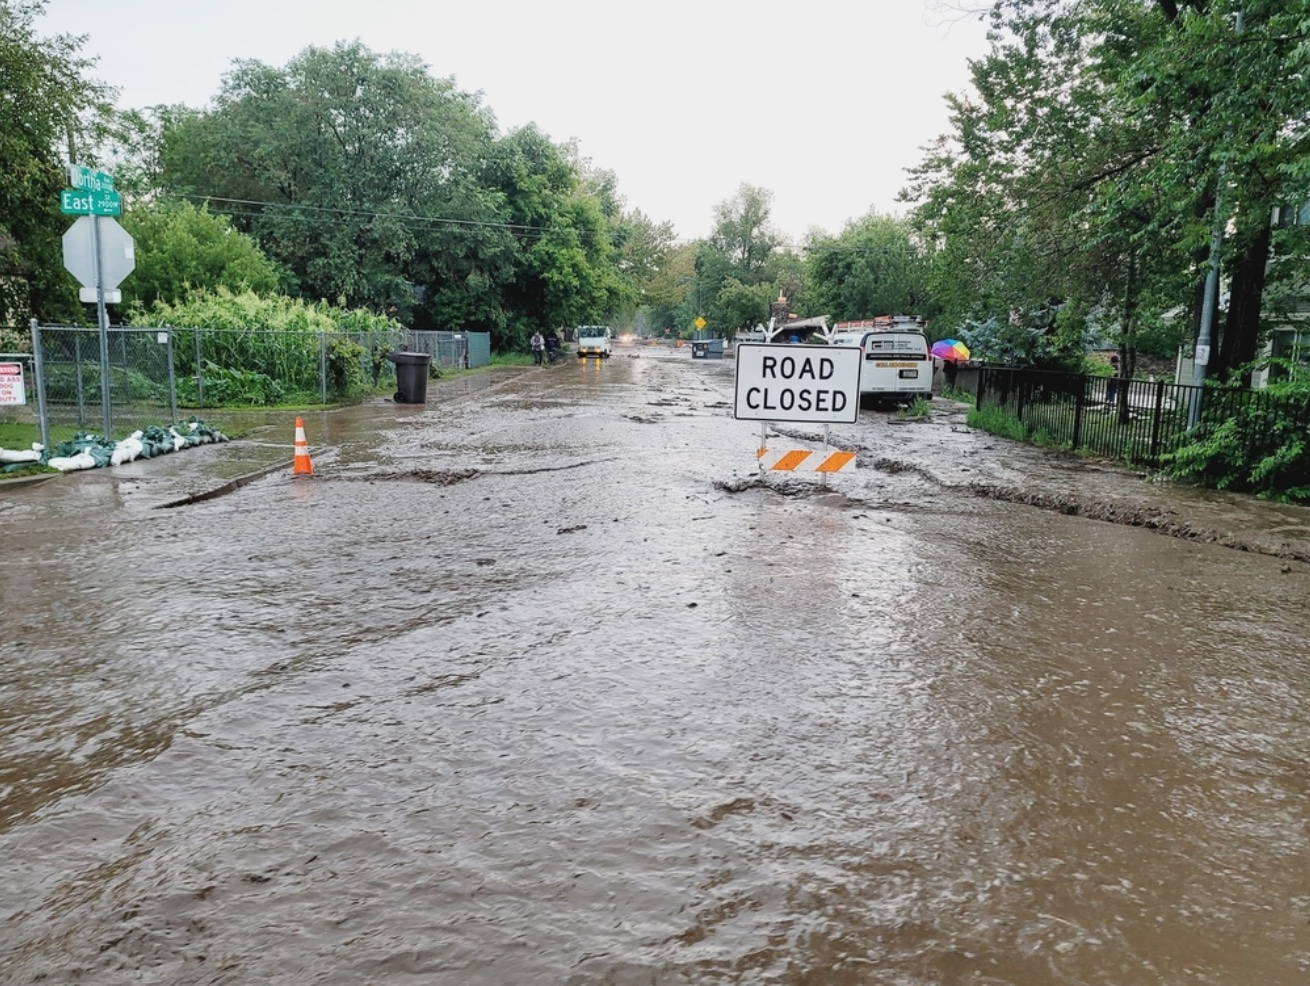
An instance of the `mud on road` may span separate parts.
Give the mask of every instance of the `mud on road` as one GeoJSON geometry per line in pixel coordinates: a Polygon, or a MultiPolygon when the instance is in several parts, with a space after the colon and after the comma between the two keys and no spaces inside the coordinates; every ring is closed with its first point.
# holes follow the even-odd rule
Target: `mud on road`
{"type": "MultiPolygon", "coordinates": [[[[622,351],[615,358],[437,383],[425,409],[378,404],[306,418],[316,475],[292,478],[285,421],[194,459],[145,464],[0,495],[5,633],[0,640],[0,983],[1098,983],[1302,983],[1310,972],[1310,751],[1304,512],[1161,486],[1107,466],[1047,454],[968,431],[960,408],[942,405],[926,423],[873,414],[833,431],[833,444],[859,451],[857,470],[828,481],[759,479],[754,458],[758,427],[731,420],[731,363],[622,351]]],[[[779,443],[815,437],[786,427],[779,443]]]]}

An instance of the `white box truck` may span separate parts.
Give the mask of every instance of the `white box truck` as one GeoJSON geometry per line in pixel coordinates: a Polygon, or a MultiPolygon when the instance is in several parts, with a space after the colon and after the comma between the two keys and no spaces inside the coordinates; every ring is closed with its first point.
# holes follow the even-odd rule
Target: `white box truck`
{"type": "Polygon", "coordinates": [[[580,358],[591,356],[602,358],[609,358],[612,354],[612,333],[609,326],[579,326],[577,330],[578,344],[577,351],[580,358]]]}

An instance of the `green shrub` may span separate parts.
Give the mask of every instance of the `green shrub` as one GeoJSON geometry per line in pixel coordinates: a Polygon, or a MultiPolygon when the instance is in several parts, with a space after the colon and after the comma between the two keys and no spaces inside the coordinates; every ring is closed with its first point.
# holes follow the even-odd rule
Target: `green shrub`
{"type": "MultiPolygon", "coordinates": [[[[204,369],[203,382],[203,405],[207,407],[234,406],[257,406],[283,404],[287,399],[287,393],[281,384],[265,374],[252,371],[225,368],[207,363],[204,369]]],[[[192,376],[177,379],[178,402],[185,406],[197,407],[202,404],[198,377],[192,376]]]]}
{"type": "Polygon", "coordinates": [[[1190,443],[1162,457],[1165,474],[1174,479],[1218,489],[1251,493],[1263,498],[1289,502],[1310,502],[1310,444],[1307,440],[1306,420],[1310,420],[1310,387],[1304,384],[1289,384],[1268,389],[1264,400],[1253,400],[1231,417],[1219,422],[1204,422],[1198,426],[1190,443]]]}
{"type": "Polygon", "coordinates": [[[921,398],[916,398],[913,403],[897,412],[897,418],[901,420],[912,420],[923,419],[929,416],[931,408],[929,402],[921,398]]]}
{"type": "MultiPolygon", "coordinates": [[[[71,404],[78,400],[80,380],[81,396],[84,403],[98,405],[100,401],[101,381],[99,361],[86,360],[78,364],[63,362],[48,362],[43,369],[47,400],[53,403],[71,404]]],[[[110,367],[111,392],[116,401],[130,401],[167,404],[169,399],[168,380],[156,381],[137,370],[114,365],[110,367]]]]}
{"type": "Polygon", "coordinates": [[[331,392],[337,396],[345,396],[363,389],[365,383],[364,364],[365,348],[344,336],[335,334],[328,338],[326,355],[328,383],[331,392]]]}
{"type": "Polygon", "coordinates": [[[266,385],[256,379],[260,375],[278,383],[284,394],[320,394],[323,349],[325,345],[329,391],[338,398],[362,391],[365,379],[365,349],[351,335],[368,335],[373,343],[388,349],[399,342],[404,329],[392,318],[365,311],[336,307],[323,302],[308,304],[299,299],[222,289],[212,292],[195,292],[175,304],[156,303],[147,311],[137,306],[130,314],[134,326],[175,327],[179,372],[195,374],[197,354],[194,333],[199,333],[199,357],[205,361],[205,403],[223,403],[213,396],[209,378],[212,367],[222,367],[226,373],[254,373],[255,378],[226,378],[219,383],[224,392],[236,395],[236,403],[247,404],[249,396],[266,385]]]}

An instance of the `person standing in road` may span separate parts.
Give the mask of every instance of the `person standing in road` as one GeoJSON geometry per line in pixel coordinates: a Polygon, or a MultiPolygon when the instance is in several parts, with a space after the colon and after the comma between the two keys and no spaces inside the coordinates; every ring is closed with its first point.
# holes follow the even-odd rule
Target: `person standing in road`
{"type": "Polygon", "coordinates": [[[531,339],[531,346],[533,354],[534,364],[539,366],[542,365],[545,346],[545,340],[540,331],[535,331],[531,339]]]}

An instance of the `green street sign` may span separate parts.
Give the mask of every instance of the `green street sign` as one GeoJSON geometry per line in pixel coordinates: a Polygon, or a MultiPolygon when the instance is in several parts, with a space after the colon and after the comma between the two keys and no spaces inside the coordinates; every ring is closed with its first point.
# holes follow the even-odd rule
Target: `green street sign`
{"type": "Polygon", "coordinates": [[[81,165],[70,164],[67,166],[69,183],[75,189],[87,192],[114,192],[114,181],[112,176],[105,172],[97,171],[81,165]]]}
{"type": "Polygon", "coordinates": [[[88,215],[115,216],[121,214],[121,196],[115,191],[99,192],[83,192],[75,190],[62,190],[60,204],[62,213],[70,215],[88,215]]]}

